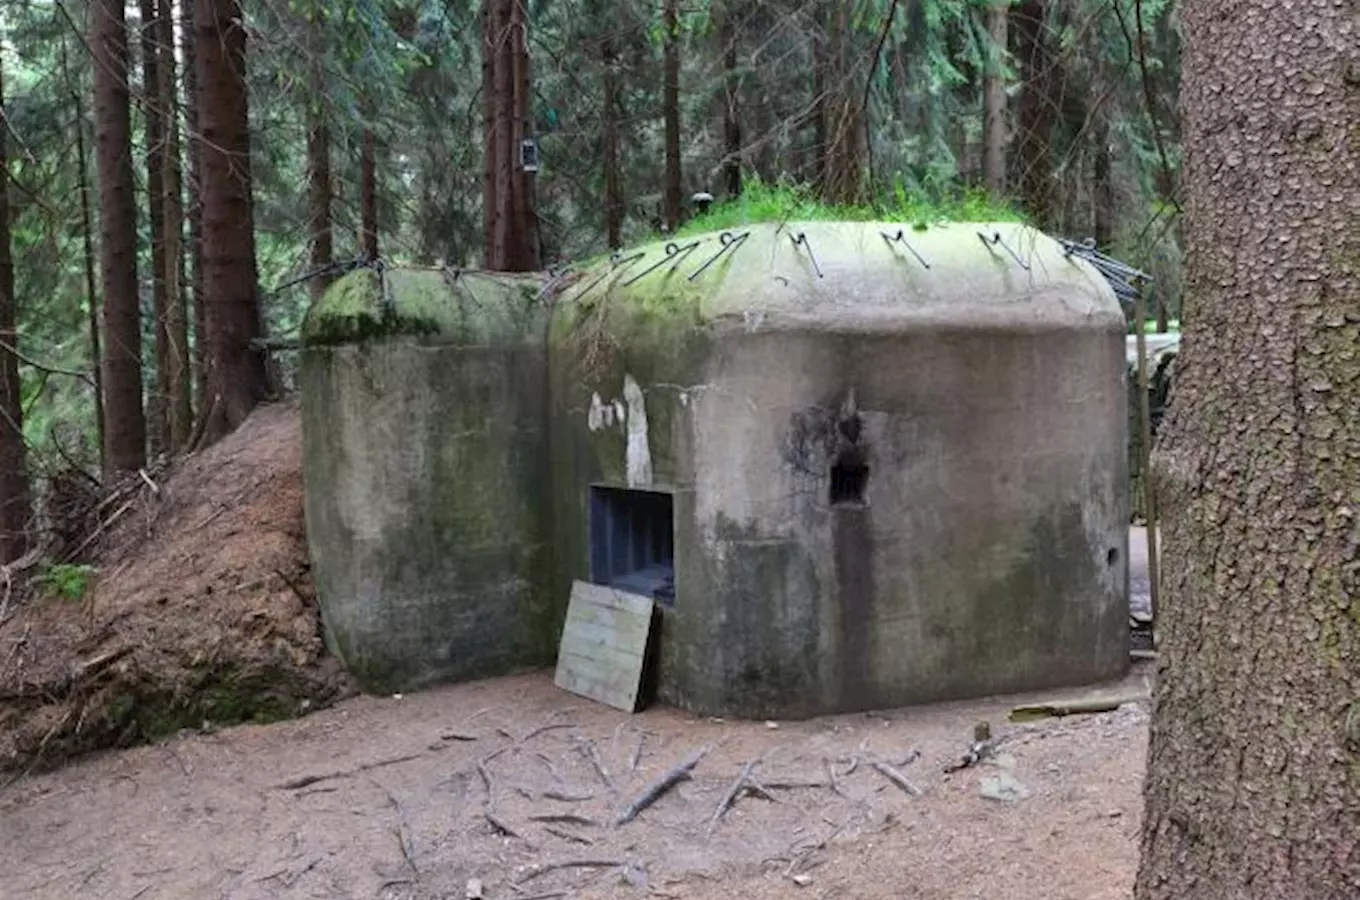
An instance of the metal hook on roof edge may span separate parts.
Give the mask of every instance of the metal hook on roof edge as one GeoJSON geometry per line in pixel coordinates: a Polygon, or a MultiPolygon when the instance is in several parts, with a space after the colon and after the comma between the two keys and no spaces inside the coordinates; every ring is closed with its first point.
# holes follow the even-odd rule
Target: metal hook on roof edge
{"type": "Polygon", "coordinates": [[[628,286],[650,274],[671,259],[675,260],[671,267],[672,271],[682,262],[685,257],[700,245],[701,240],[696,240],[682,248],[673,242],[666,243],[664,256],[652,265],[627,281],[623,282],[623,286],[628,286]]]}
{"type": "Polygon", "coordinates": [[[722,248],[698,269],[688,277],[687,281],[693,281],[728,251],[733,250],[745,241],[750,235],[749,231],[733,236],[730,232],[724,231],[719,238],[722,248]]]}
{"type": "Polygon", "coordinates": [[[638,252],[626,257],[621,256],[620,252],[616,251],[610,257],[611,264],[609,269],[601,273],[575,296],[578,300],[601,283],[606,278],[620,269],[630,266],[645,256],[645,252],[638,252]]]}
{"type": "Polygon", "coordinates": [[[1030,271],[1030,265],[1021,258],[1004,240],[999,232],[994,232],[992,237],[988,238],[983,232],[977,232],[978,236],[983,243],[989,250],[996,245],[1000,245],[1023,270],[1030,271]]]}
{"type": "Polygon", "coordinates": [[[791,241],[795,248],[801,246],[806,248],[814,269],[819,279],[824,277],[812,248],[804,232],[800,232],[796,235],[790,235],[791,241]]]}
{"type": "Polygon", "coordinates": [[[907,249],[926,270],[931,268],[929,264],[910,244],[906,239],[905,234],[905,229],[899,229],[895,235],[890,235],[886,232],[879,232],[884,240],[890,245],[894,243],[902,243],[907,249]]]}

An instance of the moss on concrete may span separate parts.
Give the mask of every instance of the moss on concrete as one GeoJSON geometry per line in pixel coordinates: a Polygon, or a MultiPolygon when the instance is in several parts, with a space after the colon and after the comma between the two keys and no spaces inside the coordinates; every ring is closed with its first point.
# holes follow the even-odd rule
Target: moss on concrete
{"type": "Polygon", "coordinates": [[[302,325],[302,340],[308,347],[355,343],[399,336],[428,337],[463,343],[502,341],[524,334],[533,318],[538,287],[538,277],[476,272],[455,273],[431,269],[391,268],[381,271],[365,268],[353,271],[334,283],[321,299],[310,308],[302,325]]]}

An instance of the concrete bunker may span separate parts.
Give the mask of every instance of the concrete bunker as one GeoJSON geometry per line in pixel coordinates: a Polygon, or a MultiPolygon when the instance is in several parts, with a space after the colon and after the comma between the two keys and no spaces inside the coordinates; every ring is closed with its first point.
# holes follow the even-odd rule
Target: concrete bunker
{"type": "Polygon", "coordinates": [[[788,718],[1085,683],[1119,675],[1128,667],[1127,526],[1129,520],[1124,315],[1103,277],[1052,239],[1020,225],[945,225],[918,232],[883,223],[760,224],[620,253],[556,282],[486,273],[406,269],[352,272],[308,313],[301,375],[309,537],[328,642],[368,689],[388,691],[551,664],[573,580],[595,581],[652,597],[661,613],[656,695],[697,713],[788,718]]]}

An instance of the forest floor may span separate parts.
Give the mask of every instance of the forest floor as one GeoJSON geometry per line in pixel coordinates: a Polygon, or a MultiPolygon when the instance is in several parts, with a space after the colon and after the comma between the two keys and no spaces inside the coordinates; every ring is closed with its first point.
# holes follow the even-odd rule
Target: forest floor
{"type": "MultiPolygon", "coordinates": [[[[297,721],[182,734],[154,745],[90,756],[56,772],[30,775],[0,790],[0,884],[6,897],[59,900],[72,897],[149,900],[316,898],[431,900],[479,895],[489,900],[644,898],[769,900],[790,897],[884,900],[1005,897],[1009,900],[1128,900],[1135,871],[1147,726],[1146,704],[1128,704],[1113,712],[1012,725],[1005,717],[1020,696],[787,723],[725,722],[658,708],[630,716],[562,692],[540,673],[452,686],[403,697],[356,697],[297,721]],[[625,824],[613,827],[614,815],[658,775],[704,745],[712,748],[685,781],[625,824]],[[1005,738],[991,760],[951,774],[943,770],[967,750],[980,719],[1005,738]],[[715,825],[715,813],[744,766],[757,759],[754,778],[769,795],[742,794],[715,825]],[[885,776],[873,763],[885,761],[921,792],[915,797],[885,776]]],[[[1141,663],[1123,683],[1059,696],[1103,696],[1145,688],[1152,671],[1141,663]]]]}

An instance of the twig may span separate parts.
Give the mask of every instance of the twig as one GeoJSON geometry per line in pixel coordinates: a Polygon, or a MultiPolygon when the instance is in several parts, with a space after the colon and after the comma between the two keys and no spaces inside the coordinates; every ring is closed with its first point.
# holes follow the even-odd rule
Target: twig
{"type": "Polygon", "coordinates": [[[444,741],[473,742],[477,740],[477,736],[468,733],[456,731],[445,732],[440,734],[440,739],[444,741]]]}
{"type": "Polygon", "coordinates": [[[728,810],[746,785],[753,771],[761,762],[759,757],[746,763],[721,799],[710,821],[708,830],[711,835],[728,810]]]}
{"type": "Polygon", "coordinates": [[[0,348],[8,352],[20,362],[45,373],[60,375],[76,378],[85,382],[92,387],[96,386],[93,377],[87,373],[83,372],[65,369],[45,364],[24,354],[8,342],[0,340],[0,348]]]}
{"type": "Polygon", "coordinates": [[[138,468],[137,473],[142,480],[151,490],[154,495],[159,495],[161,491],[160,487],[149,476],[144,468],[138,468]]]}
{"type": "Polygon", "coordinates": [[[1128,703],[1144,702],[1149,699],[1147,692],[1140,691],[1109,697],[1067,701],[1053,701],[1030,705],[1015,706],[1009,716],[1011,721],[1018,722],[1051,717],[1062,717],[1070,715],[1111,712],[1128,703]]]}
{"type": "Polygon", "coordinates": [[[515,839],[524,840],[523,836],[521,835],[508,824],[497,816],[489,806],[483,809],[483,815],[487,822],[498,832],[515,839]]]}
{"type": "Polygon", "coordinates": [[[545,724],[533,729],[518,740],[518,743],[522,744],[543,733],[551,730],[567,728],[575,728],[576,724],[569,722],[545,724]]]}
{"type": "Polygon", "coordinates": [[[637,743],[630,757],[629,764],[630,771],[634,771],[637,769],[641,756],[647,732],[643,731],[639,735],[637,743]]]}
{"type": "Polygon", "coordinates": [[[422,752],[395,757],[361,765],[355,768],[325,773],[309,774],[295,777],[276,785],[276,789],[285,790],[293,790],[313,785],[325,781],[349,777],[375,769],[411,761],[421,758],[422,752]]]}
{"type": "Polygon", "coordinates": [[[594,767],[605,785],[612,789],[613,783],[608,772],[600,758],[593,742],[587,739],[581,738],[577,740],[577,748],[582,754],[594,767]]]}
{"type": "Polygon", "coordinates": [[[711,749],[708,745],[696,750],[679,763],[666,771],[657,779],[645,787],[615,818],[614,826],[618,827],[630,821],[678,783],[690,777],[691,772],[711,749]]]}
{"type": "Polygon", "coordinates": [[[838,782],[833,762],[828,758],[823,758],[824,766],[828,776],[831,790],[836,794],[841,796],[845,796],[838,782]]]}
{"type": "Polygon", "coordinates": [[[905,792],[913,796],[921,796],[922,791],[911,783],[900,771],[888,763],[880,760],[872,762],[872,767],[905,792]]]}
{"type": "Polygon", "coordinates": [[[544,826],[543,830],[546,832],[574,843],[586,845],[593,845],[595,840],[587,836],[574,833],[565,829],[552,826],[544,826]]]}
{"type": "Polygon", "coordinates": [[[558,814],[551,813],[547,814],[538,814],[529,816],[530,821],[561,824],[574,824],[589,827],[599,827],[599,822],[584,816],[568,813],[558,814]]]}
{"type": "Polygon", "coordinates": [[[573,793],[561,790],[554,789],[550,789],[541,793],[543,798],[565,802],[584,802],[594,799],[594,794],[588,792],[584,793],[573,793]]]}
{"type": "Polygon", "coordinates": [[[616,859],[579,859],[532,865],[515,882],[522,884],[553,871],[570,868],[616,868],[625,865],[625,861],[616,859]]]}

